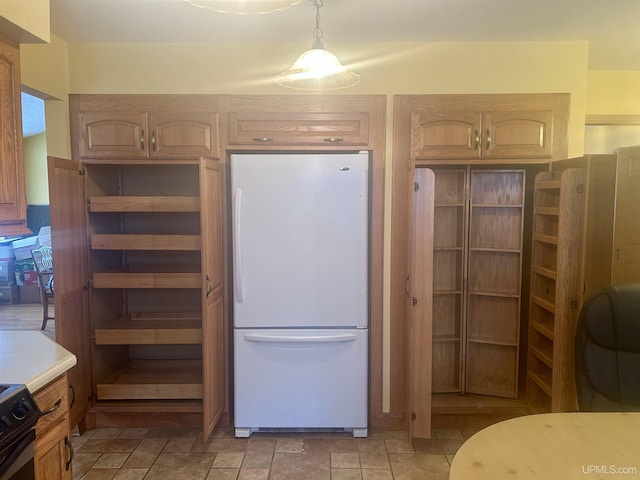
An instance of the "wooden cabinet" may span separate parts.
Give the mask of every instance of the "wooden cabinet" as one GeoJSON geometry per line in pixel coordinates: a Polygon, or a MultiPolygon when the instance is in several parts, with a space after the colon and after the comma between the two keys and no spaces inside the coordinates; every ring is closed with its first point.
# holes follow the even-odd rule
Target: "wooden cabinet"
{"type": "Polygon", "coordinates": [[[568,106],[568,96],[560,94],[542,95],[428,95],[416,97],[418,101],[411,118],[411,152],[413,160],[426,163],[445,160],[457,163],[542,163],[554,158],[560,158],[566,149],[566,137],[568,106]]]}
{"type": "Polygon", "coordinates": [[[271,96],[267,99],[263,96],[236,96],[232,95],[221,98],[226,117],[227,135],[226,141],[229,148],[262,149],[266,146],[279,147],[321,147],[325,150],[359,147],[370,147],[373,142],[371,137],[373,116],[383,111],[382,97],[366,96],[326,96],[322,97],[296,96],[271,96]]]}
{"type": "Polygon", "coordinates": [[[35,400],[43,414],[36,425],[36,438],[34,450],[35,476],[36,480],[70,480],[72,476],[72,470],[73,448],[71,444],[71,437],[69,428],[68,401],[68,387],[66,373],[34,394],[35,400]]]}
{"type": "Polygon", "coordinates": [[[70,95],[70,111],[72,122],[72,141],[75,158],[83,160],[132,159],[195,159],[201,157],[219,157],[217,97],[213,96],[129,95],[70,95]]]}
{"type": "Polygon", "coordinates": [[[589,296],[611,282],[616,170],[616,155],[588,155],[581,157],[553,162],[550,172],[539,173],[535,181],[528,347],[527,380],[527,393],[531,404],[539,411],[567,411],[576,409],[574,369],[574,349],[575,327],[581,306],[589,296]]]}
{"type": "Polygon", "coordinates": [[[615,215],[622,207],[622,203],[617,198],[616,178],[618,182],[622,176],[617,174],[620,154],[593,154],[552,162],[551,169],[553,178],[560,179],[563,171],[570,168],[578,168],[582,170],[583,180],[578,188],[582,191],[580,208],[581,224],[579,235],[578,289],[577,294],[578,305],[580,308],[587,298],[612,282],[612,260],[615,260],[614,235],[615,215]]]}
{"type": "Polygon", "coordinates": [[[582,169],[566,169],[558,178],[547,172],[538,173],[535,184],[534,213],[530,302],[527,377],[527,391],[532,406],[542,411],[563,411],[575,408],[575,387],[573,379],[573,346],[578,308],[577,291],[581,219],[581,195],[579,187],[582,181],[582,169]]]}
{"type": "Polygon", "coordinates": [[[640,146],[618,148],[617,159],[618,172],[616,185],[615,214],[615,224],[614,235],[612,275],[611,283],[640,283],[640,223],[637,218],[640,201],[640,146]]]}
{"type": "MultiPolygon", "coordinates": [[[[92,410],[105,414],[117,412],[139,413],[139,417],[168,414],[174,424],[186,421],[186,417],[175,414],[199,414],[202,418],[205,436],[209,435],[222,414],[225,404],[226,339],[225,272],[224,175],[223,166],[215,160],[201,158],[148,163],[131,160],[115,162],[79,164],[59,159],[50,159],[50,169],[77,168],[82,174],[76,177],[82,188],[86,212],[82,212],[85,233],[89,240],[86,264],[76,264],[79,276],[89,276],[88,327],[90,331],[90,366],[92,410]]],[[[52,200],[52,205],[62,206],[68,203],[64,193],[56,190],[61,195],[52,200]]],[[[65,257],[56,249],[56,263],[65,263],[65,257]]],[[[57,225],[52,222],[55,250],[57,225]]]]}
{"type": "MultiPolygon", "coordinates": [[[[433,250],[433,270],[416,270],[415,276],[433,275],[433,333],[432,341],[433,369],[433,393],[451,392],[474,393],[515,398],[518,393],[518,373],[522,255],[524,212],[525,171],[520,169],[498,170],[477,170],[466,168],[435,168],[433,250]]],[[[422,205],[416,205],[418,217],[428,214],[422,205]]]]}
{"type": "Polygon", "coordinates": [[[27,205],[23,159],[22,131],[21,116],[21,92],[19,50],[18,45],[0,36],[0,138],[1,142],[0,165],[0,227],[0,236],[17,236],[31,233],[26,227],[26,211],[27,205]]]}

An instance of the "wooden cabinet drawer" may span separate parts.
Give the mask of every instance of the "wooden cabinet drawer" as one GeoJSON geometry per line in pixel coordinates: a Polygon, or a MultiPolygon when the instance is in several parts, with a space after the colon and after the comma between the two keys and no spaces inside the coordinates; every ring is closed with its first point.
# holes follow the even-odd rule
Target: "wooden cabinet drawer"
{"type": "Polygon", "coordinates": [[[364,112],[325,113],[320,112],[230,112],[228,116],[228,145],[254,145],[333,146],[365,146],[369,144],[369,114],[364,112]]]}
{"type": "Polygon", "coordinates": [[[68,407],[68,394],[67,377],[65,375],[52,382],[34,394],[36,402],[43,413],[36,426],[36,436],[39,437],[43,435],[49,427],[64,419],[67,415],[68,407]]]}

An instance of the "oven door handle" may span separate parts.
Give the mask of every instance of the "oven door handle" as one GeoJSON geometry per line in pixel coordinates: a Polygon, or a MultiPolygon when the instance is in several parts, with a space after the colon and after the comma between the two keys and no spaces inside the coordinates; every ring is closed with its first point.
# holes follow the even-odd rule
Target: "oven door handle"
{"type": "Polygon", "coordinates": [[[0,465],[0,478],[4,475],[19,457],[35,440],[35,430],[31,428],[20,440],[13,448],[13,449],[5,458],[0,465]]]}

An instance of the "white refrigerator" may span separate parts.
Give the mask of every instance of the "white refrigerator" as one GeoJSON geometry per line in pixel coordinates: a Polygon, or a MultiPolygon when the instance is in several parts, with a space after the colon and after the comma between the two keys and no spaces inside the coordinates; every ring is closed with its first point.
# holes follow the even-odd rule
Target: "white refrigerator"
{"type": "Polygon", "coordinates": [[[306,154],[233,154],[230,160],[233,238],[233,298],[234,424],[236,437],[246,437],[258,430],[344,429],[359,437],[367,436],[368,402],[369,205],[369,158],[367,153],[306,154]]]}

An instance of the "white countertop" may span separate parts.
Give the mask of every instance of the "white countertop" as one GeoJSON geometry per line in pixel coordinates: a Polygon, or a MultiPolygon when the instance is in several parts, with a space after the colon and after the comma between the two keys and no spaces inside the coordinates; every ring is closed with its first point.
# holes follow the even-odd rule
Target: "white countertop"
{"type": "Polygon", "coordinates": [[[26,331],[0,330],[0,384],[25,384],[31,393],[35,392],[74,366],[77,362],[76,356],[44,335],[39,331],[26,331]]]}

